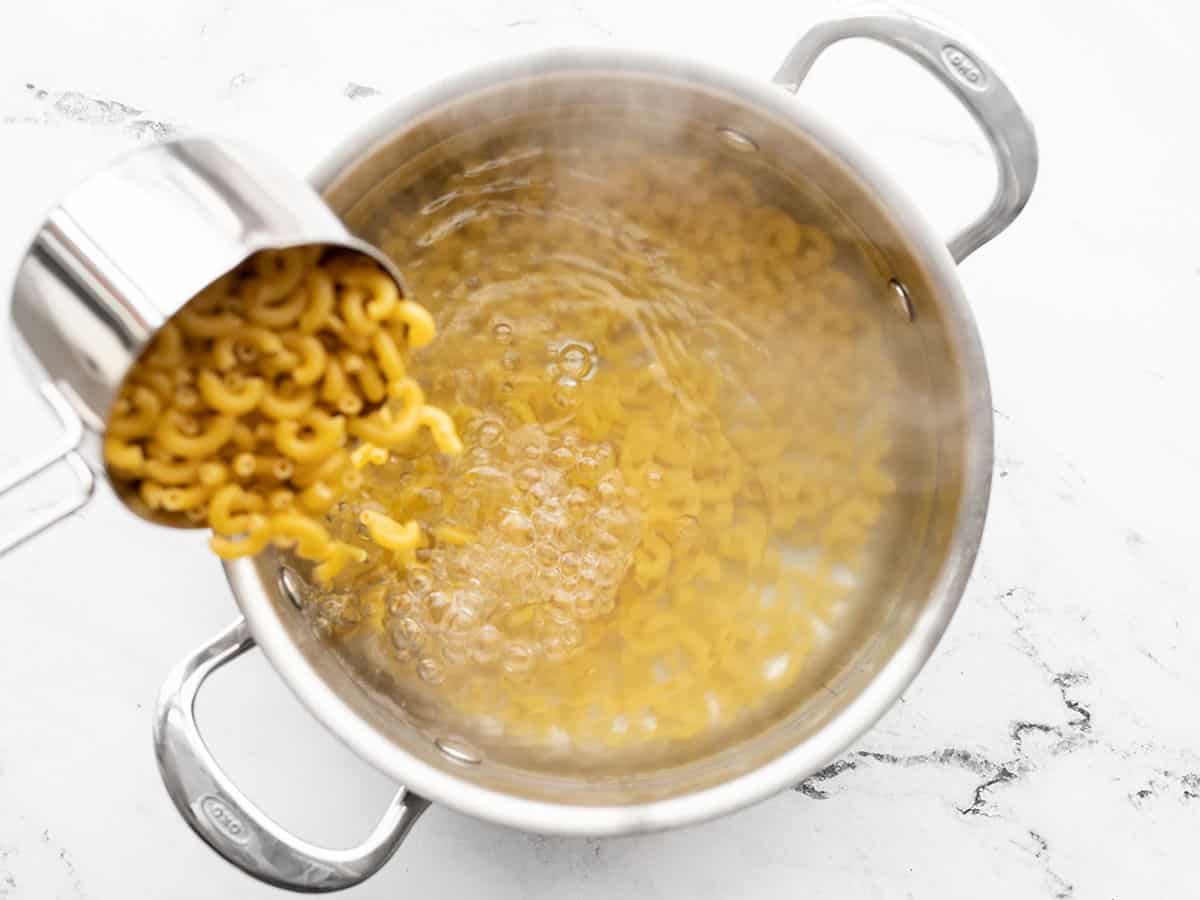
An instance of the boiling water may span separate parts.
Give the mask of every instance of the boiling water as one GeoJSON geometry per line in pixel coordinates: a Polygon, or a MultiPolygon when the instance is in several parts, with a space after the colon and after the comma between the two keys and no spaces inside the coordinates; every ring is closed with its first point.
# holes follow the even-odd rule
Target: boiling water
{"type": "Polygon", "coordinates": [[[460,457],[440,457],[424,442],[365,472],[365,486],[330,515],[334,532],[368,549],[371,558],[307,605],[313,621],[364,678],[391,694],[416,718],[438,723],[489,748],[534,747],[573,753],[711,746],[795,688],[856,615],[873,562],[896,540],[888,528],[895,487],[889,458],[899,381],[887,350],[881,285],[836,219],[722,157],[684,151],[654,154],[614,144],[598,149],[532,142],[489,151],[462,168],[424,179],[402,196],[372,236],[405,272],[412,294],[436,315],[440,338],[410,361],[432,401],[453,415],[467,448],[460,457]],[[370,543],[357,521],[364,508],[420,523],[426,539],[413,567],[370,543]]]}

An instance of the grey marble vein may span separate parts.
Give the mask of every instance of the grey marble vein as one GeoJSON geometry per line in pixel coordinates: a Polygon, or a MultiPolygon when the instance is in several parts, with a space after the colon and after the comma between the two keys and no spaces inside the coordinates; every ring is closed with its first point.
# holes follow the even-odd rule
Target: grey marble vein
{"type": "Polygon", "coordinates": [[[18,114],[9,114],[4,117],[4,122],[46,125],[76,123],[118,130],[131,135],[136,139],[162,140],[178,133],[181,129],[171,121],[146,115],[145,110],[115,99],[98,97],[75,90],[53,92],[27,81],[25,88],[28,102],[26,110],[18,114]]]}

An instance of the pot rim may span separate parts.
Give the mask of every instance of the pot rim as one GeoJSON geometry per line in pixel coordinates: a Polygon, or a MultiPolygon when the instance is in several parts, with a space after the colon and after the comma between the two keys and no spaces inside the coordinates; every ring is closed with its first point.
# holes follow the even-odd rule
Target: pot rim
{"type": "Polygon", "coordinates": [[[469,815],[521,829],[550,834],[601,836],[652,831],[704,821],[743,808],[792,786],[830,762],[871,728],[912,683],[942,637],[961,599],[979,547],[988,504],[993,460],[993,421],[988,378],[981,343],[949,251],[893,179],[859,147],[781,87],[740,76],[702,62],[649,52],[585,48],[544,51],[479,66],[431,85],[383,110],[343,140],[309,178],[318,190],[325,193],[342,171],[400,130],[461,96],[505,82],[582,72],[668,77],[735,94],[754,108],[791,122],[813,135],[871,190],[919,255],[921,264],[943,298],[944,326],[959,355],[964,385],[965,441],[961,495],[954,530],[928,600],[889,659],[853,699],[819,731],[767,763],[723,783],[680,796],[628,805],[582,805],[527,799],[487,788],[428,764],[398,746],[364,720],[316,673],[283,627],[264,591],[236,590],[243,570],[248,583],[257,576],[237,563],[227,566],[239,602],[255,639],[290,689],[318,720],[361,757],[413,791],[469,815]]]}

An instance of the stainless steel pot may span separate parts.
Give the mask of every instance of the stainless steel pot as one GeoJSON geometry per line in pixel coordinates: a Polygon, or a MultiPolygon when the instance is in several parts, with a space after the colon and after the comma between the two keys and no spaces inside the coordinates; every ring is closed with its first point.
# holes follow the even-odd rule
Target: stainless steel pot
{"type": "Polygon", "coordinates": [[[20,266],[12,303],[18,352],[66,429],[53,448],[0,477],[0,493],[62,459],[76,472],[81,490],[0,543],[0,554],[85,503],[95,483],[85,459],[100,462],[85,433],[101,431],[121,379],[155,331],[198,290],[260,248],[327,242],[367,251],[400,277],[372,245],[371,213],[396,181],[489,136],[536,122],[582,119],[605,110],[657,127],[683,127],[763,160],[821,192],[858,232],[898,310],[905,372],[925,400],[926,420],[913,422],[917,473],[937,486],[930,502],[911,510],[912,540],[870,627],[817,689],[761,730],[707,757],[617,778],[544,772],[494,760],[456,734],[417,724],[365,688],[313,633],[299,610],[300,579],[273,552],[225,565],[242,618],[175,667],[163,689],[155,719],[155,744],[163,780],[186,822],[220,855],[260,880],[309,893],[351,887],[383,866],[432,799],[481,818],[543,833],[609,835],[668,828],[724,814],[794,784],[824,765],[879,719],[930,656],[963,592],[982,533],[992,464],[991,407],[983,353],[953,266],[1008,226],[1030,196],[1038,164],[1032,128],[996,73],[952,30],[888,10],[822,22],[795,46],[771,85],[753,83],[697,64],[625,52],[558,52],[481,68],[392,108],[338,149],[313,178],[319,194],[251,151],[201,139],[165,144],[131,155],[71,194],[51,213],[20,266]],[[257,644],[312,713],[359,754],[403,784],[363,844],[340,852],[312,846],[279,828],[222,773],[198,732],[192,706],[205,677],[257,644]],[[871,37],[917,60],[971,110],[993,148],[998,172],[996,195],[978,220],[944,246],[898,187],[860,150],[791,96],[823,49],[847,37],[871,37]]]}
{"type": "Polygon", "coordinates": [[[353,226],[370,221],[370,211],[395,175],[470,142],[471,135],[595,109],[637,110],[645,120],[683,119],[810,181],[847,215],[876,252],[909,332],[909,376],[918,381],[939,421],[928,426],[923,453],[938,486],[892,596],[880,600],[886,612],[838,671],[805,703],[751,739],[716,755],[651,774],[619,779],[561,777],[503,766],[456,738],[419,729],[367,692],[313,635],[297,610],[295,577],[271,555],[228,563],[227,575],[244,617],[182,662],[162,691],[155,732],[159,764],[172,797],[192,828],[219,853],[257,878],[291,889],[315,891],[342,889],[370,876],[391,855],[430,799],[497,823],[545,833],[615,835],[673,827],[721,815],[784,790],[825,765],[873,724],[906,688],[937,644],[963,592],[983,528],[992,468],[992,416],[985,360],[954,266],[1005,228],[1024,206],[1036,178],[1037,158],[1033,128],[995,71],[959,35],[923,19],[890,11],[822,22],[796,44],[770,86],[744,80],[699,64],[613,51],[554,52],[483,68],[446,82],[384,113],[342,145],[313,177],[329,204],[353,226]],[[316,848],[288,834],[253,805],[224,775],[203,744],[192,714],[193,699],[207,675],[257,644],[312,713],[361,756],[403,784],[376,830],[358,847],[340,852],[316,848]],[[864,152],[791,96],[824,48],[851,36],[875,39],[910,56],[941,81],[975,117],[992,146],[999,175],[995,197],[980,218],[944,245],[903,193],[864,152]]]}

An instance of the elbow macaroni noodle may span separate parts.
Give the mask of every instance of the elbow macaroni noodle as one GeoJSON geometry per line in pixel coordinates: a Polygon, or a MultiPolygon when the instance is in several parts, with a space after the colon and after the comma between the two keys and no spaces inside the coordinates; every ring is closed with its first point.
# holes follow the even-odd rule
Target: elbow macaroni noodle
{"type": "MultiPolygon", "coordinates": [[[[361,486],[360,466],[385,463],[390,452],[416,446],[428,448],[420,433],[427,429],[438,452],[455,453],[462,449],[453,420],[439,409],[425,405],[423,392],[407,373],[403,350],[430,342],[433,322],[413,301],[402,300],[393,280],[367,257],[304,247],[259,253],[199,295],[165,326],[125,380],[108,425],[104,447],[107,466],[152,511],[178,514],[213,528],[212,549],[224,559],[256,554],[271,544],[293,548],[296,555],[313,563],[316,580],[327,583],[347,566],[367,559],[364,549],[332,536],[320,519],[345,495],[361,486]],[[345,341],[346,328],[367,343],[345,341]],[[359,438],[360,429],[373,437],[373,444],[359,438]]],[[[405,534],[420,527],[408,522],[405,534]]]]}
{"type": "MultiPolygon", "coordinates": [[[[378,219],[371,234],[401,267],[433,315],[409,301],[367,300],[368,280],[352,285],[339,307],[352,352],[330,359],[325,382],[370,388],[353,360],[369,357],[388,386],[389,405],[345,426],[361,442],[348,456],[362,484],[326,515],[331,535],[365,555],[305,601],[309,616],[359,670],[415,704],[426,703],[480,743],[611,748],[685,742],[722,733],[789,689],[836,629],[880,533],[896,487],[887,465],[897,378],[855,247],[818,215],[795,215],[771,204],[756,182],[727,162],[684,153],[672,157],[536,148],[494,155],[447,177],[417,184],[406,207],[378,219]],[[441,338],[405,361],[392,347],[393,328],[360,333],[385,310],[405,324],[410,346],[426,345],[436,326],[441,338]],[[429,435],[377,464],[373,447],[396,446],[417,428],[429,435]]],[[[250,541],[268,510],[232,504],[250,541]]]]}

